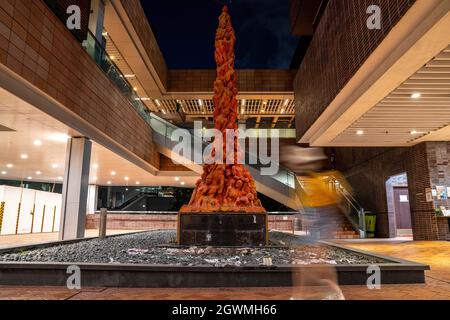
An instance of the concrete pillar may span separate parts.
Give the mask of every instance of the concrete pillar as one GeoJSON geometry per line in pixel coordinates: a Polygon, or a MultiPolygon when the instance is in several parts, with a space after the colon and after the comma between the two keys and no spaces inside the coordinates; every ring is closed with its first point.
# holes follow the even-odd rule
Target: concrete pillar
{"type": "Polygon", "coordinates": [[[97,211],[98,197],[98,186],[94,185],[89,185],[88,190],[87,210],[87,214],[93,214],[97,211]]]}
{"type": "Polygon", "coordinates": [[[81,137],[79,138],[71,138],[68,142],[66,158],[65,174],[63,187],[60,232],[59,236],[60,240],[67,240],[81,238],[85,237],[85,226],[87,205],[89,181],[89,174],[91,154],[92,144],[87,138],[81,137]]]}

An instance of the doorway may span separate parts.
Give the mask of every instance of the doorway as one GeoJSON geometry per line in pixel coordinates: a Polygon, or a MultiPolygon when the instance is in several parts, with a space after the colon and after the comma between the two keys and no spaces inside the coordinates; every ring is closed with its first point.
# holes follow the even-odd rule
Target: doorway
{"type": "Polygon", "coordinates": [[[389,234],[391,238],[402,237],[412,238],[413,236],[410,203],[410,198],[408,188],[408,182],[406,172],[389,178],[386,183],[389,226],[389,234]]]}
{"type": "Polygon", "coordinates": [[[397,232],[397,236],[412,236],[412,227],[410,206],[409,199],[409,193],[407,187],[394,187],[394,205],[396,225],[397,232]]]}

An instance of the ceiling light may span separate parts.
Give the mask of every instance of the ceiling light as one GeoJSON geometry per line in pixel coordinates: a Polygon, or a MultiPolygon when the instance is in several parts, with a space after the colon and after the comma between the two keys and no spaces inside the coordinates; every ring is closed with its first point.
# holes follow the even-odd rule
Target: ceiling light
{"type": "Polygon", "coordinates": [[[160,101],[157,99],[155,99],[155,103],[156,103],[159,108],[161,105],[160,101]]]}
{"type": "Polygon", "coordinates": [[[409,133],[412,135],[414,135],[418,133],[416,130],[413,130],[409,133]]]}
{"type": "Polygon", "coordinates": [[[281,114],[284,114],[285,110],[283,107],[281,110],[281,114]]]}
{"type": "Polygon", "coordinates": [[[67,142],[67,141],[70,137],[66,134],[53,134],[48,137],[49,140],[57,142],[67,142]]]}
{"type": "Polygon", "coordinates": [[[363,135],[364,133],[364,131],[363,130],[359,130],[355,133],[358,135],[363,135]]]}
{"type": "Polygon", "coordinates": [[[30,180],[34,179],[31,177],[26,178],[29,180],[30,180]]]}
{"type": "Polygon", "coordinates": [[[113,183],[110,181],[108,181],[107,184],[110,185],[113,183]]]}
{"type": "Polygon", "coordinates": [[[138,181],[137,180],[136,185],[140,185],[140,182],[138,181]]]}
{"type": "Polygon", "coordinates": [[[40,140],[36,140],[32,143],[36,146],[42,146],[42,141],[40,140]]]}
{"type": "Polygon", "coordinates": [[[182,182],[179,184],[184,185],[185,185],[185,182],[182,182]]]}
{"type": "Polygon", "coordinates": [[[36,171],[36,173],[35,171],[36,175],[41,175],[43,173],[40,171],[36,171]]]}
{"type": "Polygon", "coordinates": [[[174,181],[179,181],[181,179],[178,177],[173,178],[176,180],[174,181]]]}
{"type": "Polygon", "coordinates": [[[93,181],[97,181],[98,179],[98,177],[93,177],[93,181]]]}
{"type": "Polygon", "coordinates": [[[94,169],[98,169],[99,167],[99,165],[98,164],[94,164],[93,167],[94,169]]]}
{"type": "Polygon", "coordinates": [[[125,181],[129,181],[129,177],[125,177],[124,179],[125,181]]]}
{"type": "Polygon", "coordinates": [[[110,58],[112,60],[116,59],[115,58],[115,56],[111,55],[110,58]]]}
{"type": "Polygon", "coordinates": [[[20,158],[26,160],[24,159],[28,159],[28,155],[26,154],[22,154],[20,157],[20,158]]]}
{"type": "Polygon", "coordinates": [[[117,173],[115,171],[111,171],[110,175],[111,174],[113,176],[115,176],[117,173]]]}
{"type": "Polygon", "coordinates": [[[56,169],[57,167],[58,169],[58,164],[52,164],[52,168],[56,169]]]}
{"type": "Polygon", "coordinates": [[[63,176],[62,178],[61,176],[57,178],[57,180],[62,181],[63,180],[63,176]]]}
{"type": "Polygon", "coordinates": [[[13,168],[14,167],[13,164],[7,164],[6,167],[9,168],[13,168]]]}
{"type": "Polygon", "coordinates": [[[412,99],[418,99],[422,96],[421,93],[415,92],[417,93],[413,93],[411,96],[412,99]]]}
{"type": "Polygon", "coordinates": [[[2,171],[1,173],[2,175],[6,175],[8,173],[6,171],[2,171]]]}
{"type": "Polygon", "coordinates": [[[138,88],[136,87],[133,88],[134,91],[138,91],[138,88]]]}
{"type": "Polygon", "coordinates": [[[133,74],[125,74],[124,77],[127,78],[133,78],[136,76],[133,74]]]}

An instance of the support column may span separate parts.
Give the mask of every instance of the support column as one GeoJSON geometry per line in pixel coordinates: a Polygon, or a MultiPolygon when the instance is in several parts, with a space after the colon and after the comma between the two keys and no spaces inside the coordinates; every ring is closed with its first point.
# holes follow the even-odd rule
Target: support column
{"type": "Polygon", "coordinates": [[[85,228],[89,181],[89,174],[91,154],[92,144],[87,138],[81,137],[69,139],[67,148],[64,183],[63,187],[60,232],[59,236],[60,240],[68,240],[82,238],[85,236],[85,228]]]}

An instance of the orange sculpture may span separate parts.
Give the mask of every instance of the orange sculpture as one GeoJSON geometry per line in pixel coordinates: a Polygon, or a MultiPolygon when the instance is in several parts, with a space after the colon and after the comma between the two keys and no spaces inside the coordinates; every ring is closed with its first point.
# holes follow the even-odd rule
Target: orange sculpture
{"type": "MultiPolygon", "coordinates": [[[[217,65],[217,76],[214,86],[214,118],[215,128],[222,133],[222,147],[216,144],[215,148],[223,148],[223,161],[204,165],[204,171],[196,186],[189,204],[182,207],[180,211],[182,213],[240,212],[245,213],[262,213],[266,212],[257,196],[255,183],[250,173],[243,165],[238,163],[241,156],[239,152],[238,139],[234,137],[234,153],[229,152],[227,157],[226,142],[226,130],[238,130],[238,109],[236,76],[234,68],[235,56],[234,49],[236,40],[227,6],[225,6],[219,20],[219,25],[216,33],[215,44],[215,58],[217,65]]],[[[210,157],[216,157],[214,148],[210,157]]]]}

